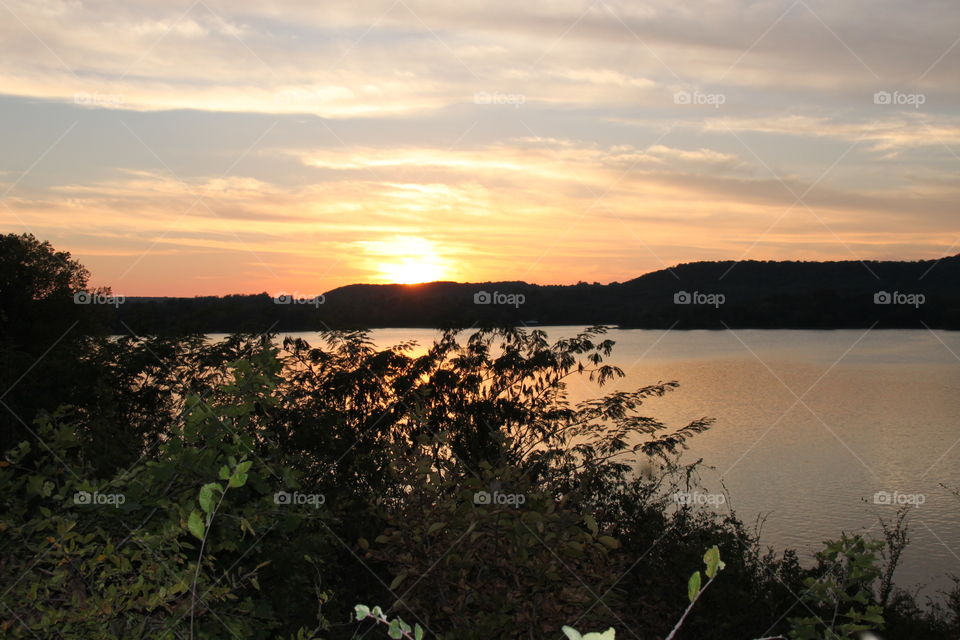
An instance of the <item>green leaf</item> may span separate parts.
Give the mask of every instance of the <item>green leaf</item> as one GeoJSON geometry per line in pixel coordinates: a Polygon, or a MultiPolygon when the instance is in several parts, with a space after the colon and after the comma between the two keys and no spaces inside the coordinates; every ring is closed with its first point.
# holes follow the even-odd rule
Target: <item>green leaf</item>
{"type": "Polygon", "coordinates": [[[44,479],[40,476],[29,476],[27,480],[27,488],[28,494],[35,495],[41,495],[43,490],[43,485],[44,479]]]}
{"type": "Polygon", "coordinates": [[[219,470],[219,478],[225,480],[229,479],[231,474],[230,470],[228,466],[224,465],[219,470]]]}
{"type": "Polygon", "coordinates": [[[595,518],[591,515],[584,516],[584,520],[587,525],[588,529],[590,530],[591,534],[596,535],[598,532],[598,525],[595,518]]]}
{"type": "Polygon", "coordinates": [[[241,532],[248,531],[252,535],[257,535],[250,522],[245,518],[241,516],[239,519],[239,525],[241,532]]]}
{"type": "Polygon", "coordinates": [[[205,525],[202,516],[198,510],[193,510],[188,518],[188,529],[198,539],[203,540],[205,531],[205,525]]]}
{"type": "Polygon", "coordinates": [[[403,571],[394,578],[390,584],[389,588],[391,591],[397,588],[403,581],[407,577],[407,572],[403,571]]]}
{"type": "Polygon", "coordinates": [[[688,597],[691,603],[695,601],[698,594],[699,594],[701,586],[701,575],[699,571],[693,573],[688,582],[688,597]]]}
{"type": "Polygon", "coordinates": [[[711,579],[716,576],[717,572],[725,567],[725,565],[720,559],[720,553],[718,548],[716,545],[708,549],[703,558],[706,566],[706,576],[711,579]]]}
{"type": "Polygon", "coordinates": [[[402,629],[401,631],[400,623],[398,619],[393,619],[389,624],[388,635],[391,637],[389,638],[398,639],[402,638],[402,629]]]}
{"type": "Polygon", "coordinates": [[[615,549],[619,548],[620,544],[618,540],[610,536],[600,536],[598,539],[599,542],[605,546],[610,549],[615,549]]]}
{"type": "Polygon", "coordinates": [[[359,604],[355,606],[355,613],[357,621],[361,621],[370,615],[370,609],[365,605],[359,604]]]}
{"type": "Polygon", "coordinates": [[[567,636],[568,640],[582,640],[581,634],[576,630],[571,627],[567,626],[563,626],[562,629],[563,633],[567,636]]]}
{"type": "Polygon", "coordinates": [[[434,522],[428,527],[427,534],[429,535],[442,528],[446,524],[443,522],[434,522]]]}
{"type": "Polygon", "coordinates": [[[228,486],[232,488],[242,487],[246,482],[248,477],[246,473],[242,473],[238,471],[231,476],[228,482],[228,486]]]}
{"type": "Polygon", "coordinates": [[[583,640],[615,640],[615,629],[611,627],[606,631],[602,633],[596,632],[592,632],[587,634],[583,636],[583,640]]]}
{"type": "Polygon", "coordinates": [[[419,624],[415,624],[414,629],[414,634],[415,640],[423,640],[424,636],[424,630],[419,624]]]}
{"type": "Polygon", "coordinates": [[[200,489],[198,501],[204,513],[209,514],[213,511],[214,490],[222,491],[222,487],[216,483],[207,483],[200,489]]]}

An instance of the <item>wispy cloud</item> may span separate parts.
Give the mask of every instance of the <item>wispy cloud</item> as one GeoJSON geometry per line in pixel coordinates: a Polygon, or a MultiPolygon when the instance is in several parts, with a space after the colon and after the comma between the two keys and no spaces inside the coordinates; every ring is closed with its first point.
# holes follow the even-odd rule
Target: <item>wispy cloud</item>
{"type": "Polygon", "coordinates": [[[527,278],[545,282],[624,279],[671,261],[737,257],[752,246],[751,257],[849,257],[850,247],[865,257],[935,257],[960,235],[955,209],[960,143],[957,33],[960,5],[937,3],[720,0],[695,6],[661,0],[639,4],[622,0],[513,3],[374,0],[358,4],[290,0],[282,9],[249,0],[128,1],[4,0],[0,7],[0,127],[5,135],[0,184],[15,185],[0,212],[7,228],[29,227],[80,255],[102,281],[142,292],[207,292],[272,289],[278,278],[315,280],[281,285],[308,290],[402,273],[419,246],[436,274],[463,279],[527,278]],[[80,123],[68,139],[37,163],[59,121],[80,123]]]}

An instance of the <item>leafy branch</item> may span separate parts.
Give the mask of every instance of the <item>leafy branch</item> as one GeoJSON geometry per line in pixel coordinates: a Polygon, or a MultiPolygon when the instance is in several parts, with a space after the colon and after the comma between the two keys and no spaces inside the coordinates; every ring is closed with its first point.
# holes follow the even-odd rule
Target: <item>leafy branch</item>
{"type": "Polygon", "coordinates": [[[225,486],[215,482],[207,483],[200,489],[198,501],[203,514],[197,510],[193,510],[188,517],[187,526],[191,534],[201,541],[196,568],[191,588],[190,623],[190,638],[194,638],[194,623],[196,600],[196,589],[203,557],[212,522],[223,501],[228,488],[240,488],[246,483],[249,470],[253,463],[249,461],[243,461],[236,465],[232,471],[226,464],[219,469],[219,479],[228,481],[225,486]],[[214,506],[215,493],[219,493],[219,498],[214,506]]]}
{"type": "Polygon", "coordinates": [[[688,580],[688,596],[690,603],[673,629],[665,640],[672,640],[679,631],[698,600],[712,583],[721,569],[726,565],[721,561],[718,546],[712,546],[705,554],[703,558],[706,567],[704,573],[708,579],[707,583],[701,587],[702,580],[700,571],[694,572],[688,580]]]}
{"type": "Polygon", "coordinates": [[[400,618],[388,619],[386,615],[378,605],[371,609],[365,605],[359,604],[355,606],[355,613],[357,621],[370,620],[388,627],[388,634],[390,638],[396,639],[423,640],[424,636],[424,630],[418,623],[412,628],[400,618]]]}

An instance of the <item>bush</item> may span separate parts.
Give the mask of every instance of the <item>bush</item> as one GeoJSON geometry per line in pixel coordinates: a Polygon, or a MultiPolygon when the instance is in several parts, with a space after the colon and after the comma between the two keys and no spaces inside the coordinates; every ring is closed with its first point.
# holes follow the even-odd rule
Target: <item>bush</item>
{"type": "Polygon", "coordinates": [[[803,569],[793,553],[762,553],[757,541],[734,516],[720,517],[674,504],[672,494],[698,486],[697,464],[680,465],[675,457],[688,440],[711,425],[705,418],[676,429],[640,413],[646,399],[673,392],[679,385],[669,381],[572,405],[566,400],[565,382],[576,375],[603,385],[623,373],[604,362],[613,346],[599,327],[550,345],[541,331],[448,332],[422,356],[412,358],[404,346],[377,350],[364,332],[328,332],[318,346],[290,339],[279,352],[270,336],[236,336],[217,344],[195,338],[132,338],[88,341],[81,362],[98,389],[70,407],[39,409],[31,438],[9,449],[0,468],[1,590],[5,636],[40,638],[210,638],[353,637],[348,615],[357,602],[377,600],[435,638],[556,638],[564,624],[647,638],[743,638],[792,631],[784,616],[802,592],[813,615],[792,621],[795,637],[831,637],[890,621],[890,631],[916,638],[957,623],[949,607],[922,614],[906,594],[880,595],[883,572],[873,542],[847,536],[824,552],[817,567],[803,569]],[[698,596],[696,609],[688,614],[689,569],[715,544],[726,565],[721,584],[698,596]],[[285,504],[280,497],[299,495],[323,499],[285,504]],[[91,495],[90,505],[73,501],[81,490],[91,495]],[[103,504],[92,496],[124,496],[103,504]]]}
{"type": "MultiPolygon", "coordinates": [[[[273,638],[283,624],[269,598],[261,597],[259,580],[267,564],[284,562],[295,547],[293,541],[301,524],[319,516],[291,510],[280,513],[272,498],[280,480],[295,485],[293,469],[242,462],[252,449],[251,422],[253,405],[269,396],[271,367],[257,372],[251,362],[237,362],[232,368],[234,380],[214,402],[191,396],[182,421],[170,429],[156,452],[142,464],[107,479],[97,479],[77,439],[73,417],[66,411],[37,421],[38,449],[26,441],[8,453],[0,471],[0,494],[5,505],[1,527],[7,540],[2,557],[4,600],[13,616],[4,623],[8,637],[51,638],[221,638],[226,630],[240,638],[273,638]],[[202,523],[202,535],[197,536],[197,508],[210,507],[210,481],[227,480],[217,498],[216,517],[202,523]]],[[[259,364],[271,364],[268,354],[259,364]]]]}

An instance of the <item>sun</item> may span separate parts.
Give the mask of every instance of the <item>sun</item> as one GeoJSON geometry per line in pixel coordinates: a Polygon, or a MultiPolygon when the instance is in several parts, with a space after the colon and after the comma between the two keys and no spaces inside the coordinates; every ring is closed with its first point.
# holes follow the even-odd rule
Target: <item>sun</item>
{"type": "Polygon", "coordinates": [[[442,264],[425,258],[405,258],[397,262],[380,264],[380,277],[385,281],[398,284],[411,284],[436,281],[444,278],[445,270],[442,264]]]}
{"type": "Polygon", "coordinates": [[[368,241],[363,243],[368,253],[376,258],[374,263],[379,281],[384,283],[413,284],[442,280],[450,277],[449,261],[444,258],[434,242],[418,237],[403,236],[383,241],[368,241]]]}

